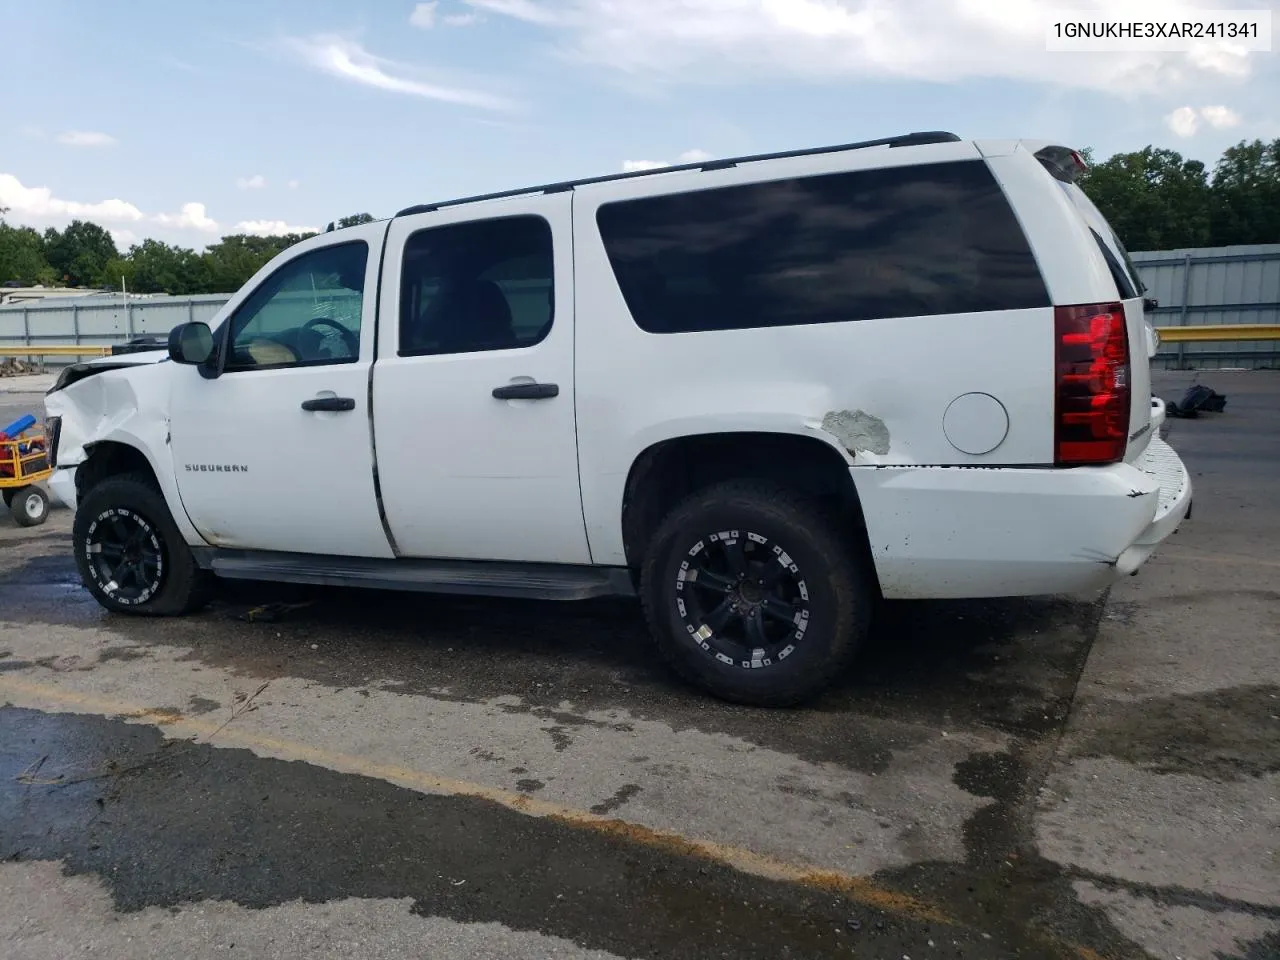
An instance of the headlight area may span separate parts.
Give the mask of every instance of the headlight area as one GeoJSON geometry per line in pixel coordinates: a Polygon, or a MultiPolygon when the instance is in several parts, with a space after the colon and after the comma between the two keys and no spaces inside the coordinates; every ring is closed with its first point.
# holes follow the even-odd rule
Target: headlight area
{"type": "Polygon", "coordinates": [[[84,363],[73,363],[62,368],[52,385],[46,393],[47,396],[60,391],[81,379],[99,371],[100,367],[84,363]]]}
{"type": "Polygon", "coordinates": [[[50,469],[57,469],[57,455],[62,423],[62,418],[58,416],[46,416],[44,420],[44,430],[46,441],[46,455],[48,463],[50,469]]]}

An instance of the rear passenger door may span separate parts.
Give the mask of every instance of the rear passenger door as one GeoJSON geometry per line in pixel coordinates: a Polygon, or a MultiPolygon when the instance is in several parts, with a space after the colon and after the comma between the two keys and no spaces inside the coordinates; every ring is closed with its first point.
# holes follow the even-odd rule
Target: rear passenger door
{"type": "Polygon", "coordinates": [[[580,496],[575,423],[571,194],[558,194],[425,213],[394,219],[388,237],[382,287],[378,353],[373,386],[374,436],[381,495],[388,526],[400,556],[574,564],[590,562],[580,496]]]}

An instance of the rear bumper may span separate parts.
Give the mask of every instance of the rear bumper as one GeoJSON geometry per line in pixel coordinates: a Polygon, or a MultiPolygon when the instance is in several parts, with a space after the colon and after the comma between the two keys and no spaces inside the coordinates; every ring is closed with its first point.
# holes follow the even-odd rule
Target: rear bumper
{"type": "Polygon", "coordinates": [[[1152,440],[1142,458],[1135,465],[1159,484],[1157,509],[1151,521],[1135,541],[1117,558],[1116,571],[1118,575],[1134,574],[1146,562],[1160,543],[1174,532],[1191,511],[1192,485],[1189,473],[1173,448],[1157,437],[1152,440]]]}
{"type": "Polygon", "coordinates": [[[1138,569],[1187,514],[1192,491],[1190,478],[1178,455],[1165,442],[1154,436],[1141,460],[1099,468],[1050,469],[1020,468],[853,468],[883,595],[888,599],[993,597],[1069,593],[1100,588],[1138,569]]]}

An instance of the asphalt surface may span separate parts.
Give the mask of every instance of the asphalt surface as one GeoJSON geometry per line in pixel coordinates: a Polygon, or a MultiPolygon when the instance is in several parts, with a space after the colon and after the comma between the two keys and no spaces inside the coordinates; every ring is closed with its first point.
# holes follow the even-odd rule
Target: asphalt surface
{"type": "MultiPolygon", "coordinates": [[[[1229,397],[1226,414],[1172,423],[1168,436],[1195,475],[1195,515],[1139,574],[1099,596],[886,605],[849,680],[810,709],[778,712],[729,707],[679,685],[654,661],[637,609],[627,602],[555,605],[252,586],[229,587],[210,611],[187,620],[139,621],[105,615],[80,588],[68,550],[68,512],[31,531],[0,518],[0,955],[15,958],[94,957],[487,957],[1280,958],[1280,540],[1279,374],[1213,372],[1202,379],[1229,397]]],[[[40,397],[0,393],[0,421],[38,407],[40,397]]],[[[1161,374],[1156,385],[1173,399],[1192,375],[1161,374]]]]}

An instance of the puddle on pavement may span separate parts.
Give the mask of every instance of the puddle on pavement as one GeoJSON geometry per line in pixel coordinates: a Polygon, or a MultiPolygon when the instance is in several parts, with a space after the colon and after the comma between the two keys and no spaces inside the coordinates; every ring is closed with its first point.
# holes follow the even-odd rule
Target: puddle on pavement
{"type": "Polygon", "coordinates": [[[1040,783],[1052,752],[1044,741],[1016,740],[1008,751],[976,753],[955,767],[955,784],[975,795],[992,798],[993,802],[975,812],[964,824],[965,863],[923,862],[878,873],[876,879],[903,890],[927,890],[963,923],[989,931],[997,941],[1018,945],[1010,957],[1052,957],[1056,945],[1070,944],[1072,957],[1106,957],[1110,960],[1148,960],[1147,954],[1122,935],[1101,909],[1081,902],[1072,885],[1072,878],[1058,865],[1039,857],[1032,836],[1030,800],[1040,783]]]}
{"type": "Polygon", "coordinates": [[[883,773],[895,755],[941,730],[984,725],[1006,733],[1032,735],[1061,726],[1099,615],[1099,604],[1066,599],[885,604],[854,670],[842,684],[806,710],[767,711],[724,704],[680,684],[658,663],[637,604],[627,601],[553,603],[395,594],[263,584],[225,584],[219,604],[197,617],[151,622],[104,614],[79,585],[70,556],[37,557],[0,579],[3,618],[17,623],[96,624],[120,634],[121,646],[136,656],[155,643],[191,647],[190,659],[240,675],[268,679],[287,675],[339,688],[379,686],[393,692],[478,703],[505,696],[520,701],[503,708],[556,720],[567,738],[588,710],[619,710],[680,729],[726,734],[812,762],[832,762],[860,772],[883,773]],[[309,602],[271,622],[245,622],[241,617],[252,607],[275,602],[309,602]]]}
{"type": "MultiPolygon", "coordinates": [[[[113,659],[135,659],[159,643],[191,647],[189,659],[252,677],[292,676],[336,687],[364,688],[392,677],[391,690],[471,702],[516,695],[524,702],[506,708],[556,720],[555,734],[571,743],[575,727],[596,721],[567,710],[622,709],[639,718],[730,735],[806,759],[873,773],[885,770],[895,754],[942,730],[985,725],[1018,737],[1009,753],[975,755],[957,767],[956,785],[991,801],[964,825],[966,863],[926,862],[886,872],[878,879],[912,896],[939,899],[948,911],[992,939],[918,927],[784,884],[775,885],[645,848],[601,847],[605,840],[468,799],[426,797],[377,781],[253,757],[243,751],[184,747],[160,768],[113,779],[103,815],[111,829],[82,844],[67,830],[47,842],[29,835],[27,856],[70,858],[74,870],[103,874],[122,908],[215,896],[265,904],[292,898],[415,896],[422,910],[462,919],[493,919],[631,955],[848,956],[850,946],[894,956],[960,939],[966,957],[1053,956],[1064,941],[1105,946],[1114,958],[1138,957],[1097,908],[1081,905],[1060,869],[1036,857],[1028,829],[1029,752],[1061,726],[1099,621],[1101,603],[1059,599],[886,605],[851,679],[810,709],[772,712],[728,706],[678,685],[651,659],[639,610],[632,603],[545,604],[235,584],[210,612],[180,621],[153,622],[98,616],[120,639],[108,652],[113,659]],[[245,623],[243,611],[265,602],[314,601],[275,622],[245,623]],[[662,915],[638,923],[619,904],[652,901],[662,915]],[[139,843],[151,859],[127,871],[117,862],[139,843]],[[500,865],[484,863],[485,852],[509,847],[523,852],[500,865]],[[448,870],[469,881],[460,892],[439,882],[448,870]],[[162,838],[150,840],[149,818],[168,826],[162,838]],[[349,839],[362,853],[333,847],[349,839]]],[[[32,810],[54,821],[80,788],[49,788],[32,810]]],[[[42,560],[24,579],[65,578],[70,564],[42,560]]],[[[65,605],[41,600],[31,613],[65,623],[65,605]]],[[[156,752],[156,742],[126,726],[137,750],[156,752]]],[[[534,793],[540,784],[529,777],[519,789],[534,793]]],[[[87,793],[76,809],[93,813],[87,793]]]]}
{"type": "Polygon", "coordinates": [[[1087,735],[1071,749],[1077,757],[1109,756],[1157,773],[1185,773],[1217,781],[1235,781],[1280,771],[1280,685],[1264,684],[1127,702],[1104,701],[1093,706],[1087,735]]]}
{"type": "MultiPolygon", "coordinates": [[[[213,898],[259,908],[291,901],[321,902],[349,898],[413,899],[415,912],[470,922],[496,921],[517,930],[536,930],[625,956],[675,958],[761,958],[915,954],[932,941],[975,960],[1003,958],[1022,943],[984,937],[976,931],[879,912],[820,889],[761,879],[660,846],[524,815],[479,799],[424,795],[379,780],[255,756],[247,751],[163,740],[157,729],[95,717],[48,714],[0,707],[0,861],[57,860],[69,874],[92,874],[106,884],[118,911],[171,907],[213,898]]],[[[1071,955],[1056,948],[1034,954],[1046,958],[1071,955]]]]}

